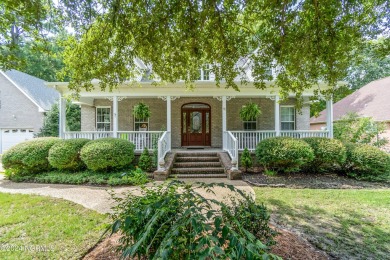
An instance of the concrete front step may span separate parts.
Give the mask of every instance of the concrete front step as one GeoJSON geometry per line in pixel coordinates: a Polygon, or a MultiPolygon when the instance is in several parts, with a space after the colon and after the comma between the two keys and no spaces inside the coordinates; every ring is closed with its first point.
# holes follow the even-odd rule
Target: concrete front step
{"type": "Polygon", "coordinates": [[[198,157],[192,156],[194,157],[176,157],[176,162],[219,162],[219,158],[217,157],[198,157]]]}
{"type": "Polygon", "coordinates": [[[225,174],[172,174],[174,175],[170,175],[170,177],[177,178],[225,178],[228,176],[225,174]]]}
{"type": "Polygon", "coordinates": [[[200,168],[217,167],[221,167],[221,163],[219,162],[176,162],[178,163],[174,163],[174,168],[200,168]]]}
{"type": "Polygon", "coordinates": [[[177,152],[177,157],[218,157],[217,153],[211,152],[179,152],[178,154],[177,152]]]}
{"type": "Polygon", "coordinates": [[[172,174],[224,174],[224,168],[220,167],[208,167],[206,168],[173,168],[171,171],[172,174]]]}

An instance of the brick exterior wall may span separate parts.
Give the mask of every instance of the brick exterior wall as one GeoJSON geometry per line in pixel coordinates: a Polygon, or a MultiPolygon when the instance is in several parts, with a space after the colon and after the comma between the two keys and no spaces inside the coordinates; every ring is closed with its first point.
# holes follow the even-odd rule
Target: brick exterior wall
{"type": "Polygon", "coordinates": [[[19,128],[32,129],[37,133],[43,124],[44,112],[38,112],[39,108],[16,87],[4,77],[4,76],[0,74],[0,103],[1,101],[0,110],[0,128],[19,128]],[[15,118],[13,117],[15,114],[15,118]]]}
{"type": "MultiPolygon", "coordinates": [[[[172,101],[171,106],[172,111],[171,116],[172,142],[172,147],[177,148],[181,146],[181,108],[184,104],[196,102],[205,103],[211,106],[211,147],[222,147],[222,102],[212,97],[183,97],[172,101]]],[[[150,107],[151,111],[151,116],[149,120],[149,131],[155,131],[166,130],[166,101],[155,98],[128,98],[118,102],[118,111],[119,131],[134,131],[134,118],[132,115],[132,107],[142,101],[150,107]]],[[[251,101],[257,103],[260,107],[262,113],[257,120],[257,130],[274,130],[274,101],[267,98],[250,98],[251,101]]],[[[82,131],[92,131],[96,129],[96,106],[110,106],[112,109],[112,102],[107,99],[95,99],[93,107],[81,105],[81,117],[82,131]]],[[[243,123],[239,116],[239,109],[250,100],[246,98],[234,98],[227,102],[227,130],[243,130],[243,123]]],[[[310,127],[310,109],[308,105],[305,105],[300,112],[296,110],[296,130],[308,130],[310,127]]],[[[281,105],[294,105],[296,100],[290,99],[281,103],[281,105]]]]}

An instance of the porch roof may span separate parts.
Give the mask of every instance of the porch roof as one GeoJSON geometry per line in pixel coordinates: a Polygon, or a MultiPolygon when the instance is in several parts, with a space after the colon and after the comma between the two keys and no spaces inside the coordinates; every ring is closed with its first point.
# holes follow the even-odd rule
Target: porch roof
{"type": "MultiPolygon", "coordinates": [[[[154,84],[151,82],[126,82],[110,92],[106,91],[101,91],[99,85],[99,81],[93,82],[95,88],[90,91],[82,91],[79,93],[81,97],[99,97],[122,96],[147,97],[170,96],[190,97],[223,96],[247,97],[260,96],[269,96],[278,95],[280,89],[272,86],[273,82],[266,82],[266,89],[259,89],[251,82],[244,84],[237,82],[239,87],[239,91],[237,91],[232,88],[226,88],[226,83],[221,83],[220,87],[216,86],[214,81],[197,81],[193,83],[193,89],[189,89],[184,82],[168,83],[160,83],[154,84]]],[[[73,91],[68,89],[68,82],[48,82],[46,85],[54,88],[60,92],[62,96],[72,95],[73,91]]],[[[315,91],[329,89],[330,87],[323,82],[319,82],[310,89],[306,89],[303,93],[303,96],[313,96],[315,91]]],[[[296,95],[291,91],[290,96],[292,97],[296,95]]],[[[343,84],[343,81],[338,84],[343,84]]]]}

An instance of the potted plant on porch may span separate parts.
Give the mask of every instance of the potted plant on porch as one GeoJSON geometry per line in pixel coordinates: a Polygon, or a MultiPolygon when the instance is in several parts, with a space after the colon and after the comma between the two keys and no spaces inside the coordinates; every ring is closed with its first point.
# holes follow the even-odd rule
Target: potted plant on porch
{"type": "Polygon", "coordinates": [[[259,106],[251,101],[250,102],[242,106],[239,112],[239,114],[240,118],[244,121],[252,121],[256,119],[257,117],[261,115],[261,111],[259,106]]]}
{"type": "MultiPolygon", "coordinates": [[[[133,113],[134,117],[138,119],[143,119],[143,121],[147,121],[147,120],[151,115],[150,108],[143,102],[141,102],[134,106],[133,113]]],[[[142,131],[147,131],[148,126],[146,125],[148,124],[144,123],[140,126],[139,130],[142,131]]]]}

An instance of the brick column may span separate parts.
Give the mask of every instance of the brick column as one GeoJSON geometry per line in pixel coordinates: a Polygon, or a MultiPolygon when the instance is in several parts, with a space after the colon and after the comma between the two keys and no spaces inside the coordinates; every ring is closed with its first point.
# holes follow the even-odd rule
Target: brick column
{"type": "Polygon", "coordinates": [[[275,105],[274,111],[275,115],[275,128],[276,136],[280,136],[280,112],[279,95],[277,95],[276,94],[274,103],[275,105]]]}

